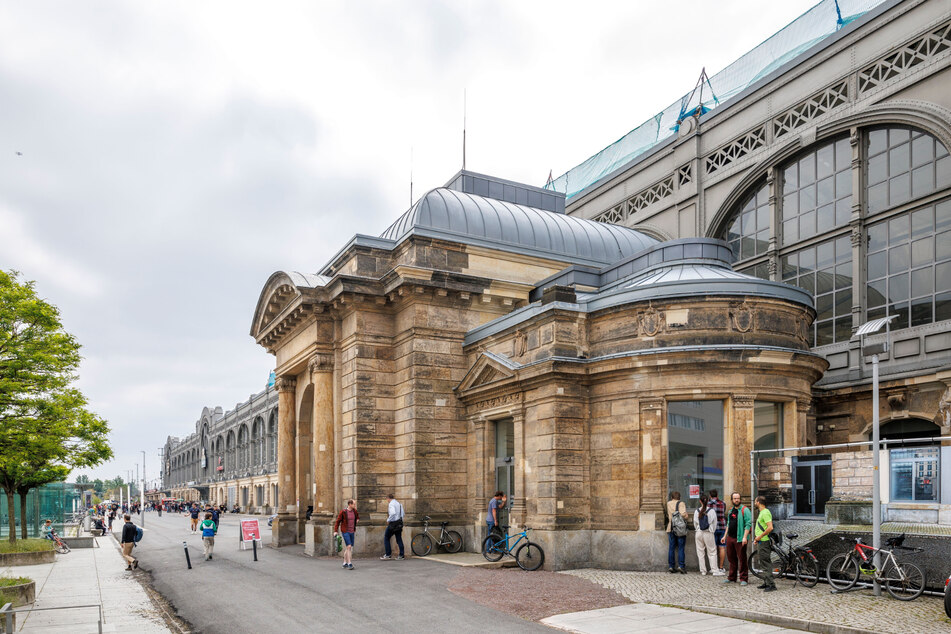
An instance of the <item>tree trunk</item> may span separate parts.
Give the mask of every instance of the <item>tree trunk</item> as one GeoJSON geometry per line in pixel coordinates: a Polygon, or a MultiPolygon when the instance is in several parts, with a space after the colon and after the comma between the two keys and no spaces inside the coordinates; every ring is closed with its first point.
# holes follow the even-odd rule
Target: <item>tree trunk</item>
{"type": "Polygon", "coordinates": [[[8,514],[8,538],[10,542],[15,542],[17,538],[16,535],[15,499],[14,492],[8,488],[6,491],[8,514]]]}
{"type": "Polygon", "coordinates": [[[19,491],[20,499],[21,523],[21,538],[25,540],[28,538],[27,531],[27,491],[19,491]]]}

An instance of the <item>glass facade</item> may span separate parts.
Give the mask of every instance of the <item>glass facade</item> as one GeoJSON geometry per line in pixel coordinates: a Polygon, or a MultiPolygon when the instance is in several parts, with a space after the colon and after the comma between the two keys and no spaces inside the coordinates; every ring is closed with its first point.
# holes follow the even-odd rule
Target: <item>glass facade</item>
{"type": "Polygon", "coordinates": [[[754,450],[762,450],[779,449],[783,447],[783,403],[756,401],[754,405],[754,450]]]}
{"type": "Polygon", "coordinates": [[[861,129],[854,146],[847,137],[822,141],[793,159],[770,170],[777,188],[776,205],[768,206],[767,187],[756,185],[726,222],[723,238],[729,242],[737,258],[734,269],[757,277],[774,279],[799,286],[814,295],[817,315],[812,334],[812,346],[819,347],[849,341],[854,325],[885,315],[898,315],[892,329],[908,328],[951,319],[951,197],[951,157],[945,147],[930,134],[907,128],[861,129]],[[852,228],[854,182],[864,182],[860,226],[852,228]],[[853,277],[854,261],[863,264],[862,278],[853,277]],[[772,232],[777,237],[773,250],[762,240],[772,232]]]}
{"type": "MultiPolygon", "coordinates": [[[[40,537],[40,525],[47,519],[52,519],[54,527],[60,535],[64,535],[64,524],[75,511],[84,509],[82,502],[82,488],[76,484],[60,482],[48,484],[30,491],[27,496],[27,533],[29,537],[40,537]]],[[[9,535],[9,512],[5,492],[0,498],[0,538],[6,539],[9,535]]],[[[18,528],[21,521],[19,495],[15,495],[15,513],[18,528]]]]}
{"type": "Polygon", "coordinates": [[[890,449],[890,485],[891,493],[890,497],[892,501],[908,501],[937,502],[939,491],[939,446],[927,446],[929,447],[890,449]]]}
{"type": "Polygon", "coordinates": [[[668,491],[680,491],[682,499],[686,500],[712,488],[723,490],[724,443],[723,436],[724,403],[720,400],[669,402],[667,406],[668,440],[668,491]]]}

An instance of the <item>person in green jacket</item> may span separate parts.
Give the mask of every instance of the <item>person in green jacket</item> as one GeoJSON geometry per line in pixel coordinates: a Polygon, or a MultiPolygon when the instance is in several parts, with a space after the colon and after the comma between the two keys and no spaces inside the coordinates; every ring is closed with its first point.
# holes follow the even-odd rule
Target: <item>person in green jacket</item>
{"type": "Polygon", "coordinates": [[[749,507],[742,505],[740,493],[734,492],[731,497],[732,507],[727,513],[727,530],[721,542],[725,547],[730,567],[727,578],[723,583],[735,583],[738,579],[741,586],[748,586],[748,551],[747,547],[752,524],[752,513],[749,507]]]}
{"type": "Polygon", "coordinates": [[[204,549],[204,554],[205,560],[213,560],[214,541],[217,530],[217,526],[213,520],[211,512],[205,512],[204,518],[199,527],[201,532],[204,549]]]}

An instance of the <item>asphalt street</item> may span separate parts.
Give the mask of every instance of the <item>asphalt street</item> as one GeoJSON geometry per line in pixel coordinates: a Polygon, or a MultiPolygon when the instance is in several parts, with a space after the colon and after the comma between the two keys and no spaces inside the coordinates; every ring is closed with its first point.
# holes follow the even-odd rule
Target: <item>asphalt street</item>
{"type": "MultiPolygon", "coordinates": [[[[274,549],[267,547],[258,549],[258,562],[253,561],[252,550],[239,550],[239,516],[223,514],[212,561],[203,561],[201,535],[192,535],[185,516],[166,513],[160,518],[151,512],[146,517],[144,538],[135,550],[142,569],[151,573],[154,588],[170,601],[182,617],[201,633],[370,631],[377,632],[552,632],[549,628],[478,605],[447,591],[447,584],[461,569],[415,557],[405,560],[355,559],[353,572],[341,568],[341,559],[305,557],[302,546],[274,549]],[[193,568],[186,568],[183,542],[187,543],[193,568]]],[[[263,544],[270,543],[270,533],[264,518],[260,518],[263,544]]]]}

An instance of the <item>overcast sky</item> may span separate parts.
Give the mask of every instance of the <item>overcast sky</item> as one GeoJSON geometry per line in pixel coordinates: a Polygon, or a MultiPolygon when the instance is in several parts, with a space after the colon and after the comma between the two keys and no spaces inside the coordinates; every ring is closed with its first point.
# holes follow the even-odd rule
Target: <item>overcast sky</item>
{"type": "Polygon", "coordinates": [[[411,157],[416,196],[447,181],[460,167],[464,90],[467,94],[467,168],[539,186],[576,165],[691,90],[703,65],[712,75],[813,5],[800,0],[764,4],[762,0],[653,2],[504,1],[176,2],[38,2],[0,2],[0,266],[36,280],[40,294],[60,308],[65,326],[84,346],[80,382],[95,411],[110,422],[116,459],[88,472],[92,477],[127,476],[146,450],[149,478],[158,475],[158,450],[167,437],[191,434],[204,405],[229,409],[263,388],[275,360],[249,338],[252,312],[264,282],[274,270],[317,271],[353,233],[378,234],[409,206],[411,157]]]}

